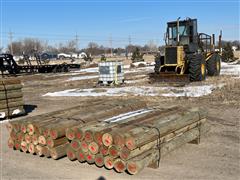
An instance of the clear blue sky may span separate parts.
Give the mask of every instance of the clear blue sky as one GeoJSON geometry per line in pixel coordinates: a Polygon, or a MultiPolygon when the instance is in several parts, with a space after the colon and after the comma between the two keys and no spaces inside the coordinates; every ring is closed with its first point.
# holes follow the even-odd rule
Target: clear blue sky
{"type": "Polygon", "coordinates": [[[214,33],[218,34],[221,29],[223,30],[223,39],[228,40],[239,40],[239,0],[160,0],[129,0],[117,1],[103,0],[49,0],[1,0],[1,46],[6,47],[8,40],[8,32],[13,31],[13,40],[22,39],[26,37],[38,38],[45,41],[52,45],[75,38],[76,32],[80,40],[80,48],[85,47],[90,41],[109,46],[109,37],[112,36],[112,42],[114,47],[119,46],[123,47],[128,44],[129,35],[133,44],[144,44],[151,40],[153,40],[159,44],[164,44],[163,38],[166,27],[166,22],[174,20],[179,17],[183,18],[190,17],[198,19],[198,28],[199,32],[204,32],[210,34],[214,33]]]}

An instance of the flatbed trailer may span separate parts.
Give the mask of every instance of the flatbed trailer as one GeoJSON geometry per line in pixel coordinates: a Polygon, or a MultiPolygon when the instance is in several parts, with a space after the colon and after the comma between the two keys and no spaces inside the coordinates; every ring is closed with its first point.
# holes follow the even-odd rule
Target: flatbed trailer
{"type": "Polygon", "coordinates": [[[10,74],[29,73],[35,73],[33,72],[40,73],[50,73],[65,72],[69,72],[70,69],[80,69],[80,64],[69,64],[65,63],[59,64],[45,64],[40,61],[37,61],[37,65],[32,65],[30,61],[26,62],[29,64],[25,65],[18,65],[11,54],[0,54],[0,69],[2,73],[7,71],[10,74]]]}

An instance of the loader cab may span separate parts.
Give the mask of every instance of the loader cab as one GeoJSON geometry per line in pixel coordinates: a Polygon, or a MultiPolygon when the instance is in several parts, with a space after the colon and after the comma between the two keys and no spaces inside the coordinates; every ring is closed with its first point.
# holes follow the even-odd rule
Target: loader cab
{"type": "Polygon", "coordinates": [[[191,18],[182,21],[178,21],[168,22],[167,24],[166,43],[167,46],[184,46],[184,49],[186,49],[186,51],[191,51],[195,52],[197,49],[198,40],[197,25],[197,19],[190,19],[191,18]]]}

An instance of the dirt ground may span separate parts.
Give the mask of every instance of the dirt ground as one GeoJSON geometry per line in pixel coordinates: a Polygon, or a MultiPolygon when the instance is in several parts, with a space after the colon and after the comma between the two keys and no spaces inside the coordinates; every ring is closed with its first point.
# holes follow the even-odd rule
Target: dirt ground
{"type": "MultiPolygon", "coordinates": [[[[24,85],[23,92],[28,114],[27,116],[31,116],[78,105],[94,99],[104,99],[107,101],[114,99],[122,99],[135,98],[143,100],[147,102],[148,106],[158,105],[162,106],[177,105],[187,106],[191,107],[196,106],[205,107],[208,111],[208,122],[211,126],[210,132],[202,136],[200,145],[192,144],[187,144],[162,158],[158,169],[145,168],[141,173],[133,176],[126,173],[119,174],[112,170],[108,170],[84,163],[80,163],[77,161],[71,162],[66,157],[59,160],[48,159],[23,153],[9,149],[7,145],[8,133],[5,127],[7,121],[1,123],[1,139],[0,143],[1,147],[1,170],[0,168],[1,179],[18,179],[22,180],[41,179],[79,179],[86,180],[105,179],[109,180],[114,179],[165,179],[229,179],[236,180],[240,178],[240,143],[239,139],[240,103],[240,78],[233,79],[229,76],[224,76],[208,78],[203,84],[219,83],[226,82],[225,87],[214,90],[211,94],[200,97],[179,97],[145,96],[141,97],[137,96],[111,97],[57,97],[41,96],[48,92],[52,92],[76,88],[91,88],[95,86],[97,79],[93,79],[74,81],[66,81],[70,77],[91,75],[95,73],[89,73],[83,72],[78,74],[68,73],[63,75],[49,74],[21,75],[20,77],[24,85]]],[[[134,77],[145,73],[138,72],[126,75],[126,79],[134,79],[134,77]]],[[[18,117],[19,121],[25,117],[18,117]]]]}

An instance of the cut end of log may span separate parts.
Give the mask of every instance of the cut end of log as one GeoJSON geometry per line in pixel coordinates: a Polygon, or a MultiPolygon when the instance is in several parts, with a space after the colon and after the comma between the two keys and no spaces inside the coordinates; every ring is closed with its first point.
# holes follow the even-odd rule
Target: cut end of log
{"type": "Polygon", "coordinates": [[[99,151],[99,147],[97,143],[95,142],[91,142],[88,146],[89,151],[93,154],[97,154],[99,151]]]}
{"type": "Polygon", "coordinates": [[[108,169],[112,169],[114,166],[114,159],[112,157],[108,156],[107,156],[105,157],[104,158],[104,166],[108,169]]]}
{"type": "Polygon", "coordinates": [[[101,132],[95,132],[94,135],[94,141],[96,142],[100,145],[104,144],[103,143],[102,140],[102,136],[103,136],[101,132]]]}
{"type": "Polygon", "coordinates": [[[30,143],[28,147],[28,151],[32,154],[36,153],[35,152],[35,148],[34,144],[30,143]]]}
{"type": "Polygon", "coordinates": [[[115,134],[113,137],[114,141],[114,144],[119,146],[120,147],[124,147],[125,143],[125,140],[123,136],[119,134],[115,134]]]}
{"type": "Polygon", "coordinates": [[[85,135],[84,137],[86,142],[92,142],[93,140],[93,133],[89,131],[87,131],[86,130],[85,135]]]}
{"type": "Polygon", "coordinates": [[[80,150],[77,152],[77,158],[79,162],[85,162],[86,161],[86,157],[84,152],[80,150]]]}
{"type": "Polygon", "coordinates": [[[15,131],[11,131],[10,136],[13,140],[16,140],[17,139],[17,135],[16,135],[15,131]]]}
{"type": "Polygon", "coordinates": [[[14,147],[16,150],[20,150],[21,149],[21,145],[19,141],[16,141],[14,145],[14,147]]]}
{"type": "Polygon", "coordinates": [[[43,136],[47,137],[51,134],[50,133],[48,128],[44,128],[42,132],[43,136]]]}
{"type": "Polygon", "coordinates": [[[90,153],[89,152],[86,156],[86,159],[89,164],[95,163],[94,162],[95,158],[95,155],[90,153]]]}
{"type": "Polygon", "coordinates": [[[80,140],[84,139],[83,138],[83,132],[82,132],[79,130],[78,129],[75,133],[75,137],[80,140]]]}
{"type": "Polygon", "coordinates": [[[126,169],[126,164],[123,160],[119,159],[116,159],[114,162],[114,168],[117,172],[121,173],[125,171],[126,169]]]}
{"type": "Polygon", "coordinates": [[[14,148],[14,140],[11,138],[9,138],[8,141],[8,147],[12,149],[14,148]]]}
{"type": "Polygon", "coordinates": [[[103,145],[101,145],[99,149],[99,152],[104,156],[108,155],[108,147],[107,147],[103,145]]]}
{"type": "Polygon", "coordinates": [[[32,124],[28,124],[27,127],[27,133],[28,131],[29,135],[33,135],[33,134],[35,130],[34,125],[32,124]]]}
{"type": "Polygon", "coordinates": [[[120,153],[120,158],[124,160],[127,160],[131,152],[128,148],[124,147],[123,148],[120,153]]]}
{"type": "Polygon", "coordinates": [[[119,155],[119,148],[116,146],[114,145],[110,147],[109,150],[109,155],[112,157],[118,157],[119,155]]]}
{"type": "Polygon", "coordinates": [[[32,136],[28,135],[30,134],[25,134],[25,140],[28,144],[32,142],[32,136]]]}
{"type": "Polygon", "coordinates": [[[21,149],[23,152],[27,152],[28,150],[28,144],[24,141],[22,141],[21,144],[21,149]]]}
{"type": "Polygon", "coordinates": [[[10,132],[13,130],[13,125],[11,123],[7,123],[6,126],[6,127],[9,133],[10,132]]]}
{"type": "Polygon", "coordinates": [[[81,144],[81,148],[83,152],[88,152],[88,143],[86,141],[82,141],[81,144]]]}
{"type": "Polygon", "coordinates": [[[39,156],[43,156],[43,147],[39,145],[37,145],[36,148],[37,153],[39,156]]]}
{"type": "Polygon", "coordinates": [[[39,136],[38,140],[39,144],[44,145],[46,145],[47,141],[46,143],[46,138],[43,136],[39,136]]]}
{"type": "Polygon", "coordinates": [[[20,132],[18,133],[17,134],[17,140],[21,142],[24,138],[24,134],[20,132]]]}
{"type": "Polygon", "coordinates": [[[108,147],[112,145],[113,141],[113,138],[111,134],[107,133],[105,133],[102,137],[102,141],[104,145],[108,147]]]}
{"type": "Polygon", "coordinates": [[[135,144],[134,138],[130,137],[128,139],[127,137],[125,144],[129,150],[131,150],[135,149],[136,145],[135,144]]]}
{"type": "Polygon", "coordinates": [[[67,128],[69,129],[66,129],[66,136],[69,140],[73,140],[75,137],[75,133],[71,128],[67,128]]]}
{"type": "Polygon", "coordinates": [[[54,143],[52,139],[50,138],[48,138],[46,143],[48,147],[53,147],[54,145],[54,143]]]}
{"type": "Polygon", "coordinates": [[[36,134],[35,133],[32,137],[32,143],[35,145],[39,144],[38,143],[38,135],[36,134]]]}
{"type": "Polygon", "coordinates": [[[67,157],[70,159],[68,160],[74,161],[72,160],[76,160],[76,155],[74,151],[72,149],[68,148],[67,151],[67,157]]]}
{"type": "Polygon", "coordinates": [[[21,128],[22,133],[26,133],[27,132],[27,128],[25,124],[23,124],[22,123],[21,128]]]}
{"type": "Polygon", "coordinates": [[[127,170],[129,173],[133,175],[138,173],[138,169],[136,163],[132,162],[128,162],[130,163],[127,163],[127,170]]]}
{"type": "Polygon", "coordinates": [[[71,145],[70,143],[71,147],[75,150],[78,150],[80,147],[80,142],[78,140],[74,139],[71,143],[71,145]]]}
{"type": "Polygon", "coordinates": [[[57,150],[51,149],[50,154],[53,159],[57,160],[58,159],[58,155],[56,151],[57,150]]]}
{"type": "Polygon", "coordinates": [[[52,129],[50,131],[50,137],[53,139],[57,139],[58,135],[56,130],[52,129]]]}
{"type": "Polygon", "coordinates": [[[42,152],[45,157],[49,158],[51,155],[50,156],[50,151],[48,147],[45,146],[42,148],[42,152]]]}
{"type": "Polygon", "coordinates": [[[95,162],[98,167],[102,167],[104,164],[104,159],[103,155],[99,154],[98,153],[95,157],[95,162]]]}

